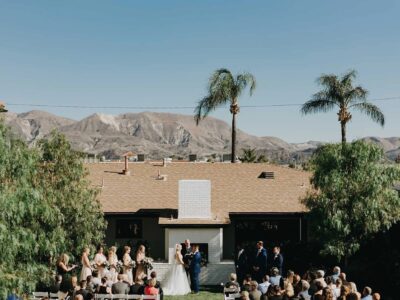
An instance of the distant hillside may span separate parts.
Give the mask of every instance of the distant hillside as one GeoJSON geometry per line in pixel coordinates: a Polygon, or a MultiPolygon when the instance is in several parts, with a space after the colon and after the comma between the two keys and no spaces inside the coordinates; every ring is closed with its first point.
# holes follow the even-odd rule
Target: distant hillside
{"type": "MultiPolygon", "coordinates": [[[[197,127],[192,116],[179,114],[147,112],[139,113],[130,113],[118,115],[94,114],[79,121],[71,120],[42,111],[31,111],[23,114],[6,113],[6,121],[15,133],[30,144],[49,134],[53,128],[65,134],[75,149],[88,153],[95,154],[109,158],[118,158],[125,152],[129,150],[145,154],[151,158],[159,158],[173,156],[186,158],[190,154],[194,153],[201,157],[217,154],[230,153],[230,144],[231,134],[230,127],[226,122],[210,117],[197,127]]],[[[239,154],[241,148],[255,148],[258,154],[263,154],[274,160],[287,162],[294,158],[302,160],[308,157],[322,143],[313,141],[296,144],[288,143],[276,137],[259,137],[248,134],[239,130],[237,135],[239,154]]],[[[390,157],[395,157],[400,151],[400,138],[379,138],[369,137],[364,139],[379,144],[383,147],[390,157]]]]}

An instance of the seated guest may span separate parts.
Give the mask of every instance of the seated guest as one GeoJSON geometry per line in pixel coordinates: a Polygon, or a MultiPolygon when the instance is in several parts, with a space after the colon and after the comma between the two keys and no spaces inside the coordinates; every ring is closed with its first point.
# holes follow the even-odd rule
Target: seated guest
{"type": "Polygon", "coordinates": [[[258,288],[262,294],[262,295],[266,295],[267,292],[270,285],[269,278],[268,274],[267,276],[266,274],[263,278],[263,282],[258,285],[258,288]]]}
{"type": "Polygon", "coordinates": [[[372,289],[370,287],[366,286],[367,287],[364,287],[362,294],[362,296],[361,300],[370,300],[374,299],[372,297],[372,289]]]}
{"type": "Polygon", "coordinates": [[[252,280],[252,279],[251,275],[247,274],[244,279],[243,282],[242,286],[242,290],[249,291],[250,291],[250,284],[252,280]]]}
{"type": "Polygon", "coordinates": [[[258,289],[258,285],[257,281],[251,281],[250,285],[250,289],[249,294],[250,300],[260,300],[262,294],[258,289]]]}
{"type": "Polygon", "coordinates": [[[350,286],[350,291],[353,293],[358,293],[357,287],[355,283],[353,282],[349,282],[350,286]]]}
{"type": "Polygon", "coordinates": [[[279,273],[279,270],[275,267],[271,269],[271,275],[269,281],[273,287],[274,286],[276,285],[282,288],[284,287],[284,282],[282,277],[279,273]]]}
{"type": "Polygon", "coordinates": [[[335,266],[333,269],[332,278],[333,278],[333,282],[336,282],[337,278],[338,279],[341,272],[341,270],[339,266],[335,266]]]}
{"type": "Polygon", "coordinates": [[[111,293],[111,289],[107,284],[107,278],[105,277],[104,276],[101,280],[101,285],[98,286],[96,292],[99,294],[107,294],[111,293]]]}
{"type": "Polygon", "coordinates": [[[267,293],[268,300],[280,300],[284,299],[283,296],[281,289],[279,285],[273,285],[271,284],[267,293]]]}
{"type": "Polygon", "coordinates": [[[350,283],[346,280],[346,276],[347,277],[345,273],[341,272],[343,273],[340,273],[339,277],[342,281],[342,285],[347,286],[350,288],[351,288],[351,287],[350,283]]]}
{"type": "Polygon", "coordinates": [[[112,285],[112,293],[115,294],[128,294],[130,290],[129,285],[125,282],[123,281],[124,277],[124,274],[118,274],[118,281],[112,285]]]}
{"type": "Polygon", "coordinates": [[[381,297],[379,293],[375,293],[372,295],[372,299],[375,300],[381,300],[381,297]]]}
{"type": "Polygon", "coordinates": [[[300,299],[309,300],[311,299],[311,295],[309,293],[310,284],[305,280],[301,280],[301,290],[299,294],[298,295],[300,299]]]}
{"type": "Polygon", "coordinates": [[[159,290],[160,300],[163,300],[163,294],[164,296],[160,281],[157,280],[157,273],[154,271],[153,270],[150,274],[150,279],[154,279],[156,280],[156,284],[155,287],[159,290]]]}
{"type": "Polygon", "coordinates": [[[147,295],[157,295],[159,294],[159,290],[155,287],[157,282],[155,278],[153,278],[149,280],[148,284],[144,289],[144,294],[147,295]]]}
{"type": "Polygon", "coordinates": [[[294,291],[292,283],[293,283],[294,273],[293,271],[289,270],[287,273],[287,278],[284,279],[284,294],[286,297],[287,298],[292,298],[294,295],[294,291]]]}
{"type": "Polygon", "coordinates": [[[86,279],[86,283],[87,289],[90,293],[94,293],[96,291],[96,287],[95,287],[93,282],[92,281],[92,275],[88,275],[86,279]]]}
{"type": "Polygon", "coordinates": [[[99,278],[99,274],[97,270],[95,270],[92,272],[92,276],[91,281],[95,289],[101,284],[101,279],[99,278]]]}
{"type": "Polygon", "coordinates": [[[360,298],[358,294],[356,293],[351,292],[351,293],[348,294],[345,299],[348,300],[360,300],[360,298]]]}
{"type": "Polygon", "coordinates": [[[295,274],[293,278],[293,283],[292,283],[294,291],[294,294],[297,295],[301,292],[302,288],[301,283],[301,278],[299,274],[295,274]]]}
{"type": "Polygon", "coordinates": [[[132,285],[130,287],[129,294],[132,295],[143,295],[144,293],[144,286],[141,282],[137,281],[132,285]]]}
{"type": "Polygon", "coordinates": [[[323,298],[322,293],[324,288],[323,285],[321,281],[316,281],[316,291],[313,296],[313,300],[324,300],[324,296],[323,298]]]}
{"type": "Polygon", "coordinates": [[[321,282],[323,288],[325,288],[327,285],[324,278],[325,272],[322,270],[318,270],[316,273],[316,277],[315,282],[321,282]]]}
{"type": "Polygon", "coordinates": [[[86,288],[86,280],[82,280],[77,288],[75,294],[75,298],[78,295],[82,295],[83,299],[85,299],[86,300],[87,296],[89,293],[86,288]]]}
{"type": "Polygon", "coordinates": [[[84,297],[80,294],[76,295],[75,295],[73,299],[76,300],[84,300],[84,297]]]}
{"type": "Polygon", "coordinates": [[[350,287],[348,286],[342,285],[341,287],[340,296],[336,299],[339,300],[347,300],[346,296],[350,293],[350,287]]]}
{"type": "Polygon", "coordinates": [[[58,293],[60,289],[60,285],[62,280],[62,276],[60,275],[56,275],[54,279],[55,279],[53,284],[51,285],[50,289],[50,293],[58,293]]]}
{"type": "Polygon", "coordinates": [[[242,290],[240,299],[243,300],[250,300],[249,296],[249,292],[247,291],[243,291],[242,290]]]}
{"type": "Polygon", "coordinates": [[[240,291],[240,287],[238,282],[237,281],[237,275],[235,273],[231,273],[230,276],[229,280],[225,285],[226,288],[230,288],[235,289],[234,293],[239,293],[240,291]]]}
{"type": "Polygon", "coordinates": [[[336,297],[337,299],[340,295],[342,285],[342,281],[339,277],[336,281],[335,288],[333,291],[335,299],[336,297]]]}
{"type": "Polygon", "coordinates": [[[322,299],[325,300],[333,300],[335,299],[333,293],[332,289],[328,287],[325,287],[322,292],[322,299]]]}

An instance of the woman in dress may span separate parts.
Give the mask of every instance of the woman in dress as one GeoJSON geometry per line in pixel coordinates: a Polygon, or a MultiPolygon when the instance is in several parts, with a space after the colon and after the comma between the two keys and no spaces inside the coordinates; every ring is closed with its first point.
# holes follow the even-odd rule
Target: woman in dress
{"type": "Polygon", "coordinates": [[[135,259],[136,263],[135,282],[137,282],[143,284],[145,279],[147,276],[147,271],[144,266],[145,251],[145,247],[144,245],[140,245],[138,248],[135,259]]]}
{"type": "Polygon", "coordinates": [[[69,261],[69,257],[67,254],[63,253],[59,258],[57,262],[57,274],[62,276],[62,280],[60,284],[60,288],[58,294],[59,299],[63,300],[68,296],[68,292],[73,289],[72,281],[71,277],[71,271],[75,269],[76,265],[68,266],[69,261]]]}
{"type": "Polygon", "coordinates": [[[183,257],[181,253],[182,247],[180,244],[176,244],[175,249],[175,258],[170,269],[167,274],[168,275],[163,286],[163,290],[165,295],[185,295],[191,292],[191,290],[186,272],[184,266],[183,257]]]}
{"type": "Polygon", "coordinates": [[[118,281],[117,279],[118,271],[117,273],[117,268],[118,258],[116,254],[116,248],[115,246],[111,246],[108,252],[108,262],[110,266],[110,270],[108,275],[111,281],[114,283],[118,281]]]}
{"type": "Polygon", "coordinates": [[[123,263],[123,273],[127,275],[129,284],[132,284],[133,282],[132,263],[132,259],[130,255],[131,249],[129,246],[125,246],[124,248],[123,263]]]}
{"type": "Polygon", "coordinates": [[[97,252],[95,256],[94,261],[97,267],[99,279],[105,277],[106,273],[105,263],[107,262],[107,259],[103,252],[104,251],[103,246],[99,245],[97,248],[97,252]]]}
{"type": "Polygon", "coordinates": [[[80,278],[80,281],[85,280],[87,280],[87,276],[92,275],[92,273],[89,259],[90,251],[89,247],[85,247],[83,251],[81,259],[82,267],[80,278]]]}

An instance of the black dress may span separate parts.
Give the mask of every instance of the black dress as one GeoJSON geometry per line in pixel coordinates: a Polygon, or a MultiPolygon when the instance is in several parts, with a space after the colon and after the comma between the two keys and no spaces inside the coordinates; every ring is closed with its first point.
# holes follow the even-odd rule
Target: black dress
{"type": "Polygon", "coordinates": [[[62,276],[62,280],[60,285],[60,289],[59,290],[64,293],[66,293],[73,289],[72,284],[70,272],[65,270],[59,266],[57,266],[57,274],[62,276]]]}

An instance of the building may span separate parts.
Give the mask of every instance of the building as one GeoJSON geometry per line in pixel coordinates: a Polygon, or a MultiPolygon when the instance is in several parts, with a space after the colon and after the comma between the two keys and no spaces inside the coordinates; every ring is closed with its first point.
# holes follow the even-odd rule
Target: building
{"type": "Polygon", "coordinates": [[[137,241],[146,241],[150,249],[150,255],[157,261],[156,268],[161,278],[168,265],[170,254],[176,243],[182,243],[187,237],[193,243],[200,244],[209,262],[202,272],[201,283],[206,284],[214,284],[226,280],[228,274],[234,270],[233,258],[236,245],[240,243],[254,243],[258,240],[262,240],[269,246],[289,241],[300,241],[304,239],[306,230],[303,218],[305,208],[298,200],[305,195],[309,187],[310,173],[295,169],[269,164],[243,164],[183,162],[169,163],[165,162],[145,162],[129,163],[129,173],[124,163],[103,163],[87,164],[90,179],[93,185],[102,189],[99,196],[108,224],[105,241],[109,245],[123,245],[137,241]]]}

